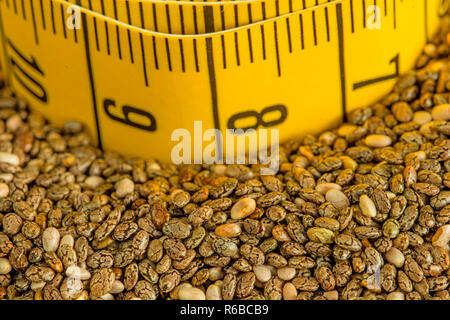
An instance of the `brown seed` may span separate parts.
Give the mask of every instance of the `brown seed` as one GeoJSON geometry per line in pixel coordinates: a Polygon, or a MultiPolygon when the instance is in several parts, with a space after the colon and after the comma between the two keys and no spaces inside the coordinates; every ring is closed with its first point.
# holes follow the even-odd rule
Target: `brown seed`
{"type": "Polygon", "coordinates": [[[216,227],[215,231],[216,235],[223,237],[236,237],[240,235],[241,233],[241,228],[240,224],[236,223],[225,223],[227,224],[220,225],[216,227]]]}
{"type": "Polygon", "coordinates": [[[231,212],[231,218],[234,219],[242,219],[250,215],[255,211],[256,207],[256,203],[254,199],[250,198],[244,198],[240,200],[232,207],[231,212]]]}

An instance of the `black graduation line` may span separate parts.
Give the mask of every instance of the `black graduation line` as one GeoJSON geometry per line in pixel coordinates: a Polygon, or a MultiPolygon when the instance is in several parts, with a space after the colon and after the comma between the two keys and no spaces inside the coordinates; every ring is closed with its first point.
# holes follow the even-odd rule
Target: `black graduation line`
{"type": "Polygon", "coordinates": [[[221,42],[222,50],[223,64],[223,68],[226,69],[227,67],[226,59],[226,55],[225,42],[224,35],[221,35],[221,42]]]}
{"type": "Polygon", "coordinates": [[[253,21],[252,20],[252,10],[250,2],[248,5],[248,15],[249,23],[250,25],[253,21]]]}
{"type": "Polygon", "coordinates": [[[156,12],[156,7],[154,2],[152,5],[152,12],[153,16],[154,28],[157,33],[158,31],[158,24],[156,12]]]}
{"type": "Polygon", "coordinates": [[[388,12],[387,7],[387,0],[384,0],[384,8],[385,8],[384,12],[385,16],[386,16],[388,12]]]}
{"type": "Polygon", "coordinates": [[[159,70],[159,66],[157,54],[156,47],[156,41],[155,36],[152,36],[153,53],[155,66],[156,70],[159,70]]]}
{"type": "MultiPolygon", "coordinates": [[[[265,34],[265,30],[264,25],[262,25],[260,26],[261,34],[262,46],[263,56],[263,60],[266,60],[266,47],[265,34]]],[[[266,13],[265,4],[266,3],[262,2],[262,10],[263,20],[266,20],[266,13]]]]}
{"type": "Polygon", "coordinates": [[[396,0],[393,0],[393,13],[394,25],[394,29],[396,29],[397,25],[396,9],[396,0]]]}
{"type": "MultiPolygon", "coordinates": [[[[116,25],[116,35],[118,50],[119,59],[122,60],[122,55],[120,39],[120,32],[119,27],[120,26],[116,25]]],[[[115,19],[118,20],[117,9],[116,1],[115,0],[113,1],[114,15],[115,19]]]]}
{"type": "Polygon", "coordinates": [[[236,28],[239,27],[238,9],[237,5],[234,5],[234,10],[235,26],[236,28]]]}
{"type": "Polygon", "coordinates": [[[62,4],[60,4],[61,19],[63,32],[65,40],[66,38],[67,40],[67,34],[65,26],[66,26],[65,24],[64,9],[62,4]]]}
{"type": "MultiPolygon", "coordinates": [[[[95,36],[96,46],[97,51],[101,50],[100,49],[99,45],[98,30],[97,21],[96,17],[93,17],[94,27],[94,32],[95,36]]],[[[89,9],[92,10],[92,5],[91,0],[89,0],[89,9]]]]}
{"type": "MultiPolygon", "coordinates": [[[[206,44],[206,49],[208,70],[210,86],[211,96],[212,111],[213,115],[214,126],[216,130],[220,132],[220,123],[218,106],[217,85],[215,72],[214,57],[212,41],[211,37],[205,38],[206,44]]],[[[213,16],[212,7],[204,7],[205,27],[205,32],[208,33],[212,32],[214,29],[214,23],[213,16]]],[[[223,143],[222,138],[220,134],[216,134],[216,158],[221,161],[223,157],[223,143]]]]}
{"type": "Polygon", "coordinates": [[[236,56],[237,66],[240,66],[240,62],[239,47],[238,36],[237,32],[234,32],[235,52],[236,56]]]}
{"type": "Polygon", "coordinates": [[[280,15],[279,12],[279,0],[277,0],[275,1],[276,11],[276,16],[278,17],[280,15]]]}
{"type": "Polygon", "coordinates": [[[196,39],[193,39],[194,55],[196,70],[196,72],[200,72],[199,65],[198,55],[197,48],[197,43],[196,39]]]}
{"type": "MultiPolygon", "coordinates": [[[[75,43],[78,43],[77,30],[76,25],[73,29],[74,33],[74,39],[75,43]]],[[[76,12],[74,11],[76,10],[72,9],[72,15],[76,12]]]]}
{"type": "Polygon", "coordinates": [[[363,0],[362,4],[362,8],[363,12],[362,11],[363,21],[363,28],[366,28],[366,2],[367,1],[363,0]]]}
{"type": "Polygon", "coordinates": [[[343,117],[343,121],[346,121],[347,116],[346,115],[347,102],[346,97],[346,78],[345,69],[344,46],[344,35],[343,31],[342,8],[342,4],[338,3],[336,6],[337,26],[338,31],[339,55],[340,76],[341,92],[341,98],[343,117]]]}
{"type": "Polygon", "coordinates": [[[183,9],[184,7],[181,5],[179,5],[179,11],[181,26],[181,33],[184,34],[185,34],[184,16],[183,9]]]}
{"type": "Polygon", "coordinates": [[[353,0],[350,0],[350,7],[351,23],[351,28],[353,34],[355,32],[354,19],[354,13],[353,4],[353,0]]]}
{"type": "Polygon", "coordinates": [[[26,20],[27,18],[25,9],[25,5],[24,0],[21,0],[22,10],[23,19],[26,20]]]}
{"type": "Polygon", "coordinates": [[[304,37],[303,19],[303,18],[302,14],[299,14],[299,22],[300,28],[301,42],[301,46],[302,50],[305,48],[304,37]]]}
{"type": "Polygon", "coordinates": [[[289,0],[289,12],[292,13],[293,11],[293,5],[292,0],[289,0]]]}
{"type": "MultiPolygon", "coordinates": [[[[131,37],[131,33],[130,29],[127,28],[127,32],[129,48],[130,55],[131,59],[131,63],[134,64],[134,57],[132,41],[131,37]]],[[[132,26],[131,17],[129,3],[130,2],[126,1],[126,5],[128,24],[132,26]]]]}
{"type": "Polygon", "coordinates": [[[330,35],[329,18],[328,7],[325,7],[325,18],[326,22],[327,36],[327,40],[329,43],[330,39],[330,35]]]}
{"type": "Polygon", "coordinates": [[[143,69],[144,79],[146,87],[148,87],[149,86],[147,72],[146,60],[144,44],[143,37],[142,33],[139,33],[140,38],[140,42],[142,61],[143,69]]]}
{"type": "Polygon", "coordinates": [[[103,148],[100,128],[99,117],[97,107],[97,100],[95,87],[94,80],[93,70],[90,51],[89,37],[87,28],[86,13],[82,12],[83,33],[85,45],[86,58],[89,76],[91,91],[94,113],[95,122],[97,135],[98,144],[98,148],[101,149],[103,148]]]}
{"type": "MultiPolygon", "coordinates": [[[[110,47],[109,30],[107,21],[104,21],[105,31],[106,38],[107,52],[109,56],[111,53],[110,47]]],[[[106,15],[105,14],[104,0],[101,0],[101,3],[102,15],[106,15]]]]}
{"type": "Polygon", "coordinates": [[[9,5],[10,7],[9,3],[9,0],[6,0],[6,5],[9,10],[9,5]]]}
{"type": "Polygon", "coordinates": [[[170,34],[172,33],[170,16],[169,8],[168,4],[165,5],[166,13],[167,23],[168,29],[168,33],[170,34]]]}
{"type": "Polygon", "coordinates": [[[254,62],[253,57],[252,39],[251,36],[251,29],[249,28],[247,29],[248,39],[249,48],[250,62],[252,63],[254,62]]]}
{"type": "MultiPolygon", "coordinates": [[[[227,68],[226,55],[226,51],[225,40],[224,35],[221,35],[222,56],[223,58],[223,68],[225,69],[227,68]]],[[[221,21],[222,26],[222,30],[225,30],[225,24],[224,13],[224,9],[223,5],[220,5],[221,21]]]]}
{"type": "Polygon", "coordinates": [[[52,22],[52,26],[53,34],[56,34],[56,29],[54,13],[54,8],[53,1],[50,1],[51,16],[52,22]]]}
{"type": "Polygon", "coordinates": [[[15,15],[16,14],[18,13],[16,0],[13,0],[13,6],[15,15]]]}
{"type": "Polygon", "coordinates": [[[306,9],[306,0],[303,0],[303,9],[306,9]]]}
{"type": "Polygon", "coordinates": [[[317,37],[316,20],[315,15],[315,11],[312,11],[312,17],[313,29],[314,41],[314,45],[317,46],[318,44],[317,37]]]}
{"type": "MultiPolygon", "coordinates": [[[[147,67],[145,50],[143,37],[142,32],[139,33],[140,39],[140,43],[142,59],[143,71],[145,84],[147,88],[149,85],[147,71],[147,67]]],[[[140,14],[141,24],[142,29],[145,29],[145,24],[143,10],[142,2],[139,2],[139,10],[140,14]]]]}
{"type": "Polygon", "coordinates": [[[179,46],[181,59],[182,71],[183,72],[185,72],[185,62],[184,51],[182,39],[179,39],[179,46]]]}
{"type": "Polygon", "coordinates": [[[281,74],[281,67],[279,51],[278,36],[277,26],[277,22],[275,20],[274,22],[274,32],[275,48],[276,52],[277,64],[278,75],[280,78],[281,74]]]}
{"type": "Polygon", "coordinates": [[[198,28],[197,15],[196,6],[193,6],[193,10],[194,22],[194,31],[195,29],[194,33],[197,34],[199,33],[198,28]]]}
{"type": "Polygon", "coordinates": [[[30,0],[30,4],[32,19],[33,26],[35,38],[35,42],[38,46],[39,45],[39,41],[37,29],[35,14],[34,9],[33,0],[30,0]]]}
{"type": "Polygon", "coordinates": [[[286,19],[286,22],[287,32],[288,38],[289,52],[292,53],[292,43],[291,38],[290,21],[288,16],[286,19]]]}
{"type": "Polygon", "coordinates": [[[168,63],[169,70],[171,73],[172,69],[172,65],[171,58],[170,48],[168,40],[168,38],[165,38],[165,43],[167,59],[168,63]]]}
{"type": "MultiPolygon", "coordinates": [[[[40,9],[42,21],[42,24],[43,30],[46,30],[46,24],[43,5],[43,0],[40,0],[40,9]]],[[[14,2],[15,4],[15,1],[14,2]]]]}

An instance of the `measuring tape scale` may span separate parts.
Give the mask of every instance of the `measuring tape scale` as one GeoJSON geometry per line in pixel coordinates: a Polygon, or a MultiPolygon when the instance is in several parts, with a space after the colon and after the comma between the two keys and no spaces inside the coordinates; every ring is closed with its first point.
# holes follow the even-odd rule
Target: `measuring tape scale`
{"type": "Polygon", "coordinates": [[[212,11],[213,31],[222,31],[262,21],[282,15],[298,11],[337,0],[316,0],[307,2],[303,0],[280,0],[246,1],[206,2],[187,2],[135,0],[99,0],[94,2],[90,0],[66,0],[74,4],[79,4],[83,7],[121,22],[151,31],[174,34],[199,34],[212,31],[205,29],[206,24],[204,11],[207,6],[212,11]]]}
{"type": "MultiPolygon", "coordinates": [[[[221,32],[211,32],[201,35],[175,35],[153,32],[125,24],[80,7],[82,28],[70,30],[66,23],[71,11],[71,4],[60,0],[42,0],[42,10],[31,1],[25,7],[26,15],[16,14],[12,5],[0,0],[2,48],[2,59],[8,82],[17,94],[29,101],[31,107],[43,113],[56,124],[77,120],[86,124],[100,147],[126,154],[170,160],[172,134],[176,129],[185,128],[195,135],[194,121],[203,120],[201,130],[217,128],[225,135],[225,129],[279,129],[281,141],[306,133],[315,133],[338,123],[346,112],[374,101],[391,88],[398,74],[411,68],[425,43],[438,28],[443,2],[436,0],[394,0],[378,3],[380,29],[370,29],[363,17],[363,1],[338,1],[221,32]],[[118,41],[113,41],[113,30],[118,30],[118,41]],[[108,33],[97,25],[108,24],[108,33]],[[46,24],[38,21],[40,10],[46,24]]],[[[221,139],[217,139],[219,153],[226,147],[221,139]]],[[[208,20],[207,31],[212,30],[213,20],[208,20]]],[[[212,16],[210,7],[205,7],[206,16],[212,16]]]]}

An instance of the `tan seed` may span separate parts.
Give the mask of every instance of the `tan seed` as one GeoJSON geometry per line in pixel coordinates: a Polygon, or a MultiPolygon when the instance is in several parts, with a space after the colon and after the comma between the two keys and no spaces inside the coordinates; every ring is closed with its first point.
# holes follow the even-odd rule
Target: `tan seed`
{"type": "Polygon", "coordinates": [[[450,224],[446,224],[448,225],[441,226],[435,233],[432,238],[432,244],[435,246],[439,246],[449,251],[450,233],[450,224]]]}
{"type": "Polygon", "coordinates": [[[235,203],[231,210],[231,218],[234,219],[242,219],[250,215],[255,211],[256,207],[256,202],[254,199],[250,198],[244,198],[235,203]]]}
{"type": "Polygon", "coordinates": [[[9,260],[5,258],[0,258],[0,275],[4,275],[9,274],[9,273],[12,269],[12,268],[11,264],[9,260]]]}
{"type": "Polygon", "coordinates": [[[413,118],[413,122],[418,123],[416,124],[422,125],[431,121],[432,121],[432,115],[427,111],[418,111],[414,113],[413,118]]]}
{"type": "Polygon", "coordinates": [[[365,144],[370,147],[375,148],[381,148],[389,146],[392,142],[392,140],[389,136],[377,134],[373,134],[368,136],[365,138],[365,144]]]}
{"type": "Polygon", "coordinates": [[[209,286],[206,292],[206,300],[223,300],[222,297],[221,288],[218,286],[214,284],[213,284],[209,286]]]}
{"type": "Polygon", "coordinates": [[[5,183],[0,183],[0,198],[4,198],[8,196],[10,189],[9,191],[9,186],[5,183]]]}
{"type": "Polygon", "coordinates": [[[272,274],[269,267],[265,265],[257,265],[259,266],[254,266],[253,269],[254,272],[257,280],[263,283],[264,283],[270,280],[272,276],[272,274]]]}
{"type": "Polygon", "coordinates": [[[285,281],[289,281],[293,279],[295,277],[296,273],[296,269],[291,267],[283,267],[277,270],[277,274],[279,278],[285,281]]]}
{"type": "Polygon", "coordinates": [[[400,250],[395,247],[391,247],[386,253],[385,256],[387,261],[392,264],[399,268],[403,267],[403,266],[405,259],[405,258],[403,254],[400,250]]]}
{"type": "Polygon", "coordinates": [[[115,185],[116,193],[117,197],[122,198],[126,196],[134,191],[134,182],[128,178],[126,178],[121,180],[115,185]]]}
{"type": "Polygon", "coordinates": [[[333,243],[335,236],[334,232],[328,229],[319,227],[312,227],[307,230],[307,234],[308,238],[312,241],[318,242],[326,244],[330,244],[333,243]]]}
{"type": "Polygon", "coordinates": [[[438,105],[433,108],[431,114],[433,119],[436,120],[442,120],[446,121],[450,120],[450,104],[440,104],[442,105],[438,105]]]}
{"type": "Polygon", "coordinates": [[[335,183],[321,183],[316,186],[316,191],[323,195],[325,195],[328,191],[333,189],[336,190],[342,190],[342,187],[339,185],[335,183]]]}
{"type": "Polygon", "coordinates": [[[1,152],[0,153],[0,162],[12,164],[10,165],[19,165],[19,157],[16,155],[11,153],[1,152]]]}
{"type": "Polygon", "coordinates": [[[179,299],[182,300],[206,300],[206,296],[204,292],[200,289],[193,287],[184,287],[179,290],[178,295],[179,299]]]}
{"type": "Polygon", "coordinates": [[[286,300],[296,300],[297,296],[297,290],[293,284],[289,282],[287,283],[285,283],[283,287],[283,299],[286,300]]]}
{"type": "Polygon", "coordinates": [[[367,195],[364,194],[360,196],[359,202],[359,206],[363,215],[364,215],[371,218],[375,217],[377,213],[376,207],[374,203],[367,195]]]}
{"type": "Polygon", "coordinates": [[[46,252],[54,252],[58,249],[60,240],[60,235],[59,231],[55,228],[53,227],[49,227],[44,230],[42,235],[42,239],[43,247],[46,252]]]}
{"type": "Polygon", "coordinates": [[[386,299],[389,300],[405,300],[405,296],[403,292],[398,292],[398,291],[396,292],[392,292],[387,295],[386,299]]]}
{"type": "Polygon", "coordinates": [[[348,207],[350,203],[347,197],[342,191],[334,189],[332,189],[327,192],[325,196],[327,201],[329,202],[338,209],[342,209],[348,207]]]}

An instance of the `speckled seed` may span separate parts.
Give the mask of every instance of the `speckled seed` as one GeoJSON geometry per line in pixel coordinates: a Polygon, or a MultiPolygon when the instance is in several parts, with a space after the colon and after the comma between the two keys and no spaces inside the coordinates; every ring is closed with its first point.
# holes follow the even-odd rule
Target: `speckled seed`
{"type": "Polygon", "coordinates": [[[19,157],[16,155],[11,153],[1,152],[0,153],[0,162],[5,163],[7,163],[13,165],[19,165],[19,157]]]}
{"type": "Polygon", "coordinates": [[[405,258],[402,252],[395,247],[392,247],[386,252],[385,257],[388,262],[391,263],[398,268],[400,268],[403,266],[405,259],[405,258]]]}
{"type": "Polygon", "coordinates": [[[446,121],[450,120],[450,104],[440,104],[442,105],[438,105],[433,108],[431,114],[433,119],[436,120],[442,120],[446,121]]]}
{"type": "Polygon", "coordinates": [[[335,208],[342,209],[348,207],[350,203],[348,198],[347,197],[342,191],[334,189],[332,189],[327,192],[325,196],[327,201],[331,203],[335,208]]]}
{"type": "Polygon", "coordinates": [[[0,183],[0,198],[4,198],[8,196],[10,190],[8,185],[5,183],[0,183]]]}
{"type": "Polygon", "coordinates": [[[12,269],[12,268],[11,264],[9,260],[5,258],[0,258],[0,275],[5,275],[9,273],[12,269]]]}
{"type": "Polygon", "coordinates": [[[297,290],[293,284],[289,282],[287,283],[285,283],[283,287],[283,299],[286,300],[296,300],[297,298],[297,290]]]}
{"type": "Polygon", "coordinates": [[[259,266],[254,266],[253,269],[254,272],[257,280],[263,283],[269,281],[272,276],[272,274],[269,267],[266,265],[257,265],[259,266]]]}
{"type": "Polygon", "coordinates": [[[60,241],[60,235],[59,231],[55,228],[53,227],[49,227],[44,230],[42,235],[42,239],[43,247],[46,252],[54,252],[58,249],[60,241]]]}
{"type": "Polygon", "coordinates": [[[392,141],[392,140],[389,136],[377,134],[371,134],[373,135],[368,135],[364,140],[366,145],[373,148],[382,148],[391,145],[392,141]]]}
{"type": "Polygon", "coordinates": [[[242,219],[250,215],[255,211],[256,207],[256,203],[254,199],[250,198],[244,198],[235,203],[231,210],[231,218],[234,219],[242,219]]]}
{"type": "Polygon", "coordinates": [[[206,296],[204,292],[200,289],[193,287],[182,287],[178,292],[178,296],[180,300],[206,300],[206,296]]]}
{"type": "Polygon", "coordinates": [[[296,275],[296,269],[291,267],[283,267],[279,269],[278,268],[277,273],[278,277],[283,280],[286,281],[292,280],[296,275]]]}
{"type": "Polygon", "coordinates": [[[316,186],[315,190],[321,194],[324,195],[330,190],[336,190],[341,191],[342,189],[342,188],[339,184],[333,183],[321,183],[316,186]]]}
{"type": "Polygon", "coordinates": [[[115,188],[117,197],[122,198],[133,192],[135,187],[134,184],[134,183],[131,179],[127,178],[125,178],[116,183],[115,188]]]}
{"type": "Polygon", "coordinates": [[[241,233],[241,228],[240,224],[236,223],[228,223],[217,226],[215,230],[215,234],[222,237],[236,237],[240,235],[241,233]]]}
{"type": "Polygon", "coordinates": [[[359,201],[359,206],[363,215],[371,218],[375,217],[377,214],[377,212],[376,207],[374,203],[367,195],[364,194],[360,196],[359,201]]]}

